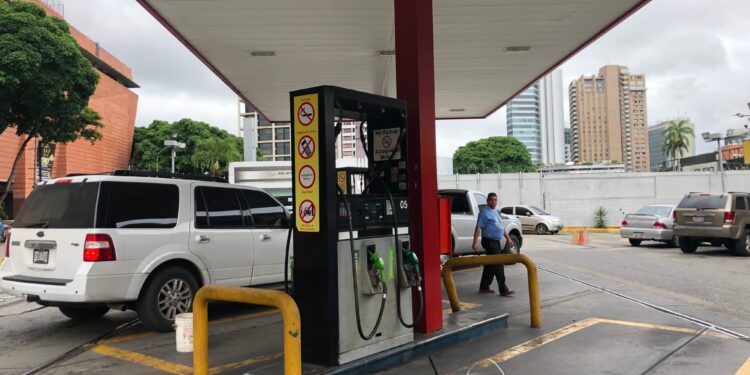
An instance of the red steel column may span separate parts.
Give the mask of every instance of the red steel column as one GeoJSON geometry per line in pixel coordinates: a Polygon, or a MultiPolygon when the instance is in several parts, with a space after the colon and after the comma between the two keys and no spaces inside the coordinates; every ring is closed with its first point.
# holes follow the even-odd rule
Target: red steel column
{"type": "MultiPolygon", "coordinates": [[[[434,64],[432,0],[394,0],[397,89],[397,97],[407,102],[407,127],[409,170],[410,220],[410,234],[412,245],[420,259],[422,269],[425,304],[424,319],[415,327],[418,332],[427,333],[442,329],[442,293],[439,262],[438,206],[436,161],[434,64]]],[[[415,313],[419,302],[415,297],[415,313]]]]}

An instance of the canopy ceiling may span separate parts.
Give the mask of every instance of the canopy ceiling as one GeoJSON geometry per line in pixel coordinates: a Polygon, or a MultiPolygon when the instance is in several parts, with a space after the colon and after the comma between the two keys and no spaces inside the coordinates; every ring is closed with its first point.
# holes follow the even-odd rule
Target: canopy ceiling
{"type": "MultiPolygon", "coordinates": [[[[393,0],[220,0],[208,1],[186,0],[138,0],[141,4],[190,49],[239,95],[272,121],[289,121],[289,91],[326,84],[395,97],[394,15],[393,0]]],[[[436,116],[441,119],[486,117],[519,92],[645,4],[649,0],[433,0],[435,64],[436,116]],[[528,52],[509,52],[507,47],[529,47],[528,52]]]]}

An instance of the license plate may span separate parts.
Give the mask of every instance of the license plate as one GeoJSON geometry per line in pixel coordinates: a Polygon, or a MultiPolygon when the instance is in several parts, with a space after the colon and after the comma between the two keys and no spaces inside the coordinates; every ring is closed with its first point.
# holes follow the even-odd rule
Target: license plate
{"type": "Polygon", "coordinates": [[[33,253],[33,263],[38,264],[48,264],[49,256],[49,250],[34,250],[33,253]]]}
{"type": "Polygon", "coordinates": [[[704,217],[700,216],[694,216],[693,218],[693,222],[696,223],[704,223],[704,217]]]}
{"type": "Polygon", "coordinates": [[[643,233],[638,232],[634,232],[636,233],[633,233],[632,237],[635,239],[642,239],[643,237],[643,233]]]}

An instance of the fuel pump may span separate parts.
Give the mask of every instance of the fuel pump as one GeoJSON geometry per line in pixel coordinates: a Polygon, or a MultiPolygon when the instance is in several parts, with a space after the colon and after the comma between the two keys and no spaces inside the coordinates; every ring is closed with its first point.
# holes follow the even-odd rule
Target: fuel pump
{"type": "MultiPolygon", "coordinates": [[[[302,318],[302,349],[304,361],[327,365],[342,364],[413,341],[413,322],[407,322],[401,315],[412,315],[412,288],[420,288],[419,261],[409,248],[408,180],[406,136],[406,105],[400,100],[329,86],[323,86],[290,92],[290,112],[292,117],[294,186],[293,273],[295,296],[302,318]],[[357,155],[366,154],[368,168],[336,170],[336,153],[342,153],[342,146],[353,144],[357,155]]],[[[417,321],[423,309],[421,299],[417,321]]]]}

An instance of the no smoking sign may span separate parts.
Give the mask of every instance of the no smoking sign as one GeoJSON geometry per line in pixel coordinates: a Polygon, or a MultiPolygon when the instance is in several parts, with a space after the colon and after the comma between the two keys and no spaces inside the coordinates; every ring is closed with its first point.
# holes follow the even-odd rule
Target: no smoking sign
{"type": "Polygon", "coordinates": [[[297,113],[298,120],[302,125],[306,126],[312,123],[315,117],[315,112],[314,108],[311,103],[307,102],[303,102],[300,106],[297,113]]]}

